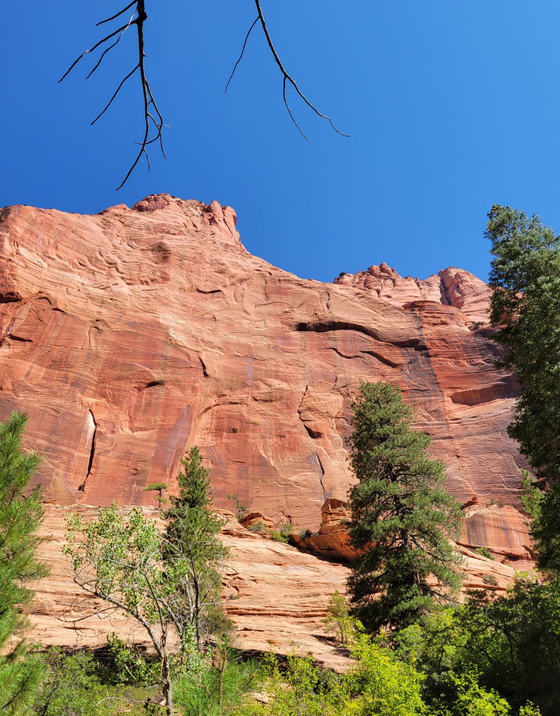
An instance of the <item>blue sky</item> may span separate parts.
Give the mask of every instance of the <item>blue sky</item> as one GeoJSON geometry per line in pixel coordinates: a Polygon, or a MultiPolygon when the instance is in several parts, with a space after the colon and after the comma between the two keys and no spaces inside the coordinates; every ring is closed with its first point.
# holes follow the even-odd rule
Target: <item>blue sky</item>
{"type": "Polygon", "coordinates": [[[483,234],[486,213],[493,203],[509,204],[540,216],[560,231],[560,48],[560,4],[555,0],[471,0],[467,3],[456,0],[352,0],[261,0],[281,58],[313,102],[352,137],[341,138],[291,94],[293,110],[311,142],[302,140],[283,107],[281,77],[257,28],[252,36],[245,57],[227,95],[224,86],[255,14],[252,0],[219,0],[189,3],[177,0],[147,0],[147,66],[152,87],[169,127],[165,135],[167,161],[152,152],[152,171],[139,167],[123,190],[114,192],[134,156],[134,141],[142,135],[138,80],[132,80],[112,108],[93,128],[89,126],[120,80],[135,64],[132,32],[87,83],[88,59],[61,86],[56,82],[74,58],[101,36],[93,24],[123,7],[114,0],[93,3],[59,0],[55,3],[2,3],[0,10],[0,70],[2,78],[0,205],[22,203],[92,214],[119,202],[131,205],[147,194],[161,192],[231,205],[237,209],[242,240],[250,251],[299,276],[329,281],[341,271],[353,272],[385,260],[402,274],[423,278],[449,265],[463,267],[486,279],[490,255],[483,234]]]}

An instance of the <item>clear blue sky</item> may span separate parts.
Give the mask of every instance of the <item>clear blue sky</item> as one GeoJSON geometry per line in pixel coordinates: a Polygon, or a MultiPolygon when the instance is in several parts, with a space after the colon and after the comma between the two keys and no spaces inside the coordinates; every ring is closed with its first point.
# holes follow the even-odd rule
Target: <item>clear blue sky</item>
{"type": "Polygon", "coordinates": [[[243,242],[250,251],[297,275],[329,281],[342,270],[352,272],[385,260],[401,273],[424,277],[449,265],[464,267],[485,279],[489,264],[488,245],[482,236],[486,213],[493,203],[509,204],[538,214],[560,231],[560,3],[556,0],[425,0],[282,0],[261,0],[278,50],[305,93],[352,138],[340,138],[293,96],[292,108],[312,143],[302,140],[283,108],[281,78],[258,29],[252,35],[245,58],[226,96],[223,89],[255,12],[252,0],[189,2],[174,0],[147,0],[147,64],[152,86],[170,128],[166,132],[167,162],[152,151],[152,172],[140,167],[123,190],[114,192],[134,155],[133,141],[142,136],[138,80],[133,80],[103,119],[93,129],[89,125],[119,81],[135,65],[133,35],[108,57],[100,72],[85,82],[88,60],[60,86],[56,82],[75,56],[101,36],[93,24],[123,7],[114,0],[58,0],[54,3],[2,3],[0,7],[0,70],[2,78],[0,205],[22,203],[92,214],[114,203],[132,204],[147,194],[159,192],[233,205],[238,213],[243,242]]]}

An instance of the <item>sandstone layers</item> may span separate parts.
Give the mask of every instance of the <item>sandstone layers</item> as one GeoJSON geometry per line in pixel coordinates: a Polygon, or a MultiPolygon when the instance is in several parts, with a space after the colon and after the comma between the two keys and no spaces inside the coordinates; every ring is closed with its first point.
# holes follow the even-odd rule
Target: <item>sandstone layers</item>
{"type": "Polygon", "coordinates": [[[524,464],[506,433],[516,389],[512,375],[494,369],[495,351],[485,319],[488,295],[485,284],[466,272],[451,268],[423,282],[400,276],[384,265],[326,284],[297,278],[248,253],[240,243],[233,209],[160,195],[148,197],[130,209],[121,204],[92,217],[18,206],[0,212],[0,420],[17,407],[31,414],[27,443],[45,454],[39,477],[48,499],[58,504],[153,504],[153,494],[142,491],[148,482],[167,481],[172,489],[180,457],[193,445],[199,446],[212,470],[215,498],[219,507],[232,509],[225,495],[237,492],[240,502],[278,524],[292,522],[295,531],[317,532],[326,500],[344,502],[351,479],[345,448],[352,400],[361,381],[387,380],[399,386],[417,412],[418,426],[434,435],[432,453],[448,463],[448,489],[470,506],[463,543],[473,546],[488,545],[502,559],[525,561],[530,555],[524,520],[518,511],[519,467],[524,464]]]}
{"type": "MultiPolygon", "coordinates": [[[[346,655],[326,632],[324,623],[329,598],[335,591],[344,592],[348,571],[347,567],[300,552],[295,547],[268,540],[243,528],[231,514],[223,513],[227,520],[222,533],[224,542],[230,551],[224,574],[224,595],[227,612],[236,625],[235,644],[245,651],[288,653],[297,648],[301,654],[311,652],[316,660],[331,668],[343,669],[349,664],[346,655]]],[[[41,528],[41,535],[44,539],[39,551],[40,558],[51,567],[51,575],[38,583],[30,620],[33,627],[27,638],[31,641],[73,649],[89,649],[103,647],[109,634],[116,632],[123,638],[149,646],[146,632],[133,621],[124,618],[101,602],[90,597],[73,584],[70,562],[62,553],[65,536],[65,516],[76,509],[85,520],[95,517],[95,509],[86,505],[67,507],[47,504],[45,520],[41,528]]],[[[462,548],[465,574],[464,589],[489,589],[502,592],[513,577],[513,568],[462,548]]],[[[157,510],[147,507],[147,516],[157,519],[157,510]]]]}

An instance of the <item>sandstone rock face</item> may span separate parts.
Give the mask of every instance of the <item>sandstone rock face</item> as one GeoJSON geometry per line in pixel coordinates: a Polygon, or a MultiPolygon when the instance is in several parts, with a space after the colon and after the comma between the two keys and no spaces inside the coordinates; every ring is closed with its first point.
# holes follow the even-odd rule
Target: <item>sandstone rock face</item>
{"type": "MultiPolygon", "coordinates": [[[[344,592],[348,568],[300,552],[294,547],[264,539],[242,527],[231,514],[223,514],[228,518],[221,537],[230,551],[224,575],[224,596],[226,611],[237,627],[235,638],[237,646],[246,651],[272,652],[286,654],[296,648],[303,654],[311,652],[319,662],[341,670],[347,662],[334,641],[329,640],[323,624],[330,595],[336,590],[344,592]]],[[[57,645],[75,649],[91,649],[104,646],[108,636],[113,632],[138,644],[149,645],[146,632],[133,621],[107,608],[107,604],[86,594],[73,582],[70,561],[61,553],[65,538],[65,517],[76,509],[85,520],[95,517],[96,509],[86,505],[68,507],[46,504],[46,515],[40,534],[45,539],[39,550],[39,557],[51,567],[51,575],[38,583],[30,617],[32,628],[28,638],[44,645],[57,645]]],[[[147,516],[158,520],[157,510],[147,507],[147,516]]]]}
{"type": "MultiPolygon", "coordinates": [[[[302,655],[311,652],[316,660],[328,667],[340,670],[347,668],[348,660],[333,639],[327,635],[323,621],[326,616],[329,597],[337,590],[344,594],[348,572],[347,567],[302,553],[292,546],[271,541],[251,532],[238,523],[233,516],[223,513],[228,518],[221,535],[230,552],[224,575],[224,599],[228,614],[236,626],[236,644],[242,650],[285,654],[297,649],[302,655]]],[[[38,583],[30,617],[32,627],[27,639],[47,645],[57,645],[73,649],[91,649],[105,646],[108,634],[116,632],[123,638],[149,646],[145,631],[134,622],[107,608],[106,604],[89,596],[73,583],[71,565],[62,552],[65,536],[65,516],[76,509],[85,520],[95,517],[96,509],[87,505],[69,507],[47,504],[45,520],[41,528],[41,535],[45,540],[39,549],[39,557],[51,567],[51,575],[38,583]]],[[[462,548],[465,574],[464,589],[488,589],[501,593],[513,579],[514,571],[511,567],[462,548]]],[[[147,515],[158,520],[157,509],[147,507],[147,515]]]]}
{"type": "Polygon", "coordinates": [[[352,274],[342,273],[333,283],[340,285],[348,285],[372,291],[380,298],[399,306],[405,306],[412,301],[427,300],[458,308],[470,321],[484,323],[488,321],[488,305],[491,291],[485,283],[469,272],[455,268],[448,268],[424,280],[410,277],[402,277],[385,263],[379,265],[372,265],[368,270],[352,274]]]}
{"type": "Polygon", "coordinates": [[[493,513],[478,510],[464,544],[485,545],[511,556],[511,528],[519,538],[523,555],[528,542],[518,503],[520,456],[506,432],[517,387],[511,375],[494,369],[495,350],[485,320],[488,292],[485,284],[463,270],[448,269],[424,281],[401,277],[384,264],[331,284],[300,279],[249,254],[239,241],[233,209],[160,195],[146,198],[131,209],[121,204],[91,217],[17,206],[0,213],[0,420],[17,407],[30,413],[27,443],[46,455],[39,476],[48,499],[59,504],[153,504],[153,493],[142,492],[147,483],[166,481],[172,490],[181,454],[198,444],[212,470],[215,499],[219,507],[233,509],[225,495],[236,493],[240,502],[278,525],[290,521],[295,531],[320,529],[323,505],[345,501],[352,481],[345,448],[352,402],[361,381],[386,380],[398,385],[417,412],[418,427],[434,435],[432,453],[448,463],[448,488],[463,501],[487,508],[493,501],[508,508],[500,528],[493,513]]]}

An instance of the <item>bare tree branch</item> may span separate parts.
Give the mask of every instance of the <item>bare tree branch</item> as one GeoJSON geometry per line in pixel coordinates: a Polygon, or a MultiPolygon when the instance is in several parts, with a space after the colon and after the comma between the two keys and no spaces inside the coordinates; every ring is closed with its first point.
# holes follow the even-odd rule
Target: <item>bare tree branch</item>
{"type": "Polygon", "coordinates": [[[258,14],[256,19],[247,32],[241,53],[234,67],[226,86],[226,92],[238,66],[242,59],[251,33],[256,24],[260,23],[273,57],[283,76],[283,100],[289,115],[292,121],[306,141],[309,141],[296,120],[289,105],[286,92],[288,83],[291,85],[299,96],[312,111],[321,118],[327,120],[335,132],[346,137],[351,136],[340,131],[329,116],[319,111],[315,105],[305,96],[292,76],[287,72],[273,43],[263,12],[261,5],[260,0],[255,0],[256,9],[258,14]]]}
{"type": "Polygon", "coordinates": [[[134,0],[114,15],[97,23],[96,27],[112,21],[119,17],[132,8],[134,8],[133,14],[127,24],[123,25],[103,38],[79,56],[72,64],[59,81],[61,83],[85,56],[94,52],[118,35],[116,40],[105,46],[97,62],[87,76],[88,80],[99,67],[105,57],[120,41],[124,34],[133,24],[137,28],[137,43],[138,61],[133,70],[123,78],[113,95],[103,109],[90,124],[95,124],[111,106],[124,85],[134,74],[139,73],[142,91],[144,128],[142,140],[136,143],[139,147],[137,155],[123,180],[117,189],[123,188],[142,157],[146,157],[149,170],[150,164],[147,148],[150,144],[157,142],[164,157],[165,153],[163,145],[163,128],[167,126],[153,96],[146,74],[145,61],[144,23],[147,19],[145,7],[145,0],[134,0]]]}
{"type": "Polygon", "coordinates": [[[101,25],[111,21],[115,19],[125,12],[133,6],[136,5],[137,0],[132,0],[132,2],[123,9],[111,17],[108,18],[97,23],[96,26],[97,27],[101,25]]]}
{"type": "MultiPolygon", "coordinates": [[[[146,0],[134,0],[115,14],[97,23],[96,27],[112,22],[134,7],[129,21],[104,37],[83,53],[73,62],[58,82],[62,82],[85,56],[103,47],[100,56],[86,78],[90,78],[100,66],[108,53],[118,45],[125,33],[132,25],[136,25],[138,61],[133,70],[123,78],[113,95],[103,109],[90,124],[95,124],[111,106],[127,80],[138,72],[142,90],[143,112],[143,135],[141,141],[135,142],[139,148],[136,156],[124,178],[116,190],[124,186],[142,158],[146,158],[149,171],[150,161],[147,148],[152,144],[157,142],[164,159],[165,155],[163,144],[163,130],[166,125],[156,102],[146,75],[145,58],[144,22],[148,19],[145,8],[146,0]]],[[[240,54],[234,66],[225,88],[226,93],[244,55],[251,34],[256,25],[260,24],[273,57],[283,76],[283,100],[290,118],[305,140],[309,141],[295,118],[288,101],[287,92],[288,85],[292,86],[296,93],[315,114],[329,123],[335,132],[346,137],[350,136],[340,131],[329,116],[319,111],[315,105],[305,96],[292,76],[287,72],[273,43],[263,12],[260,0],[255,0],[257,16],[247,32],[240,54]]]]}
{"type": "Polygon", "coordinates": [[[243,58],[248,41],[251,33],[256,24],[261,20],[258,16],[250,27],[246,35],[241,52],[236,62],[226,85],[224,92],[227,92],[229,86],[234,76],[238,66],[243,58]]]}

